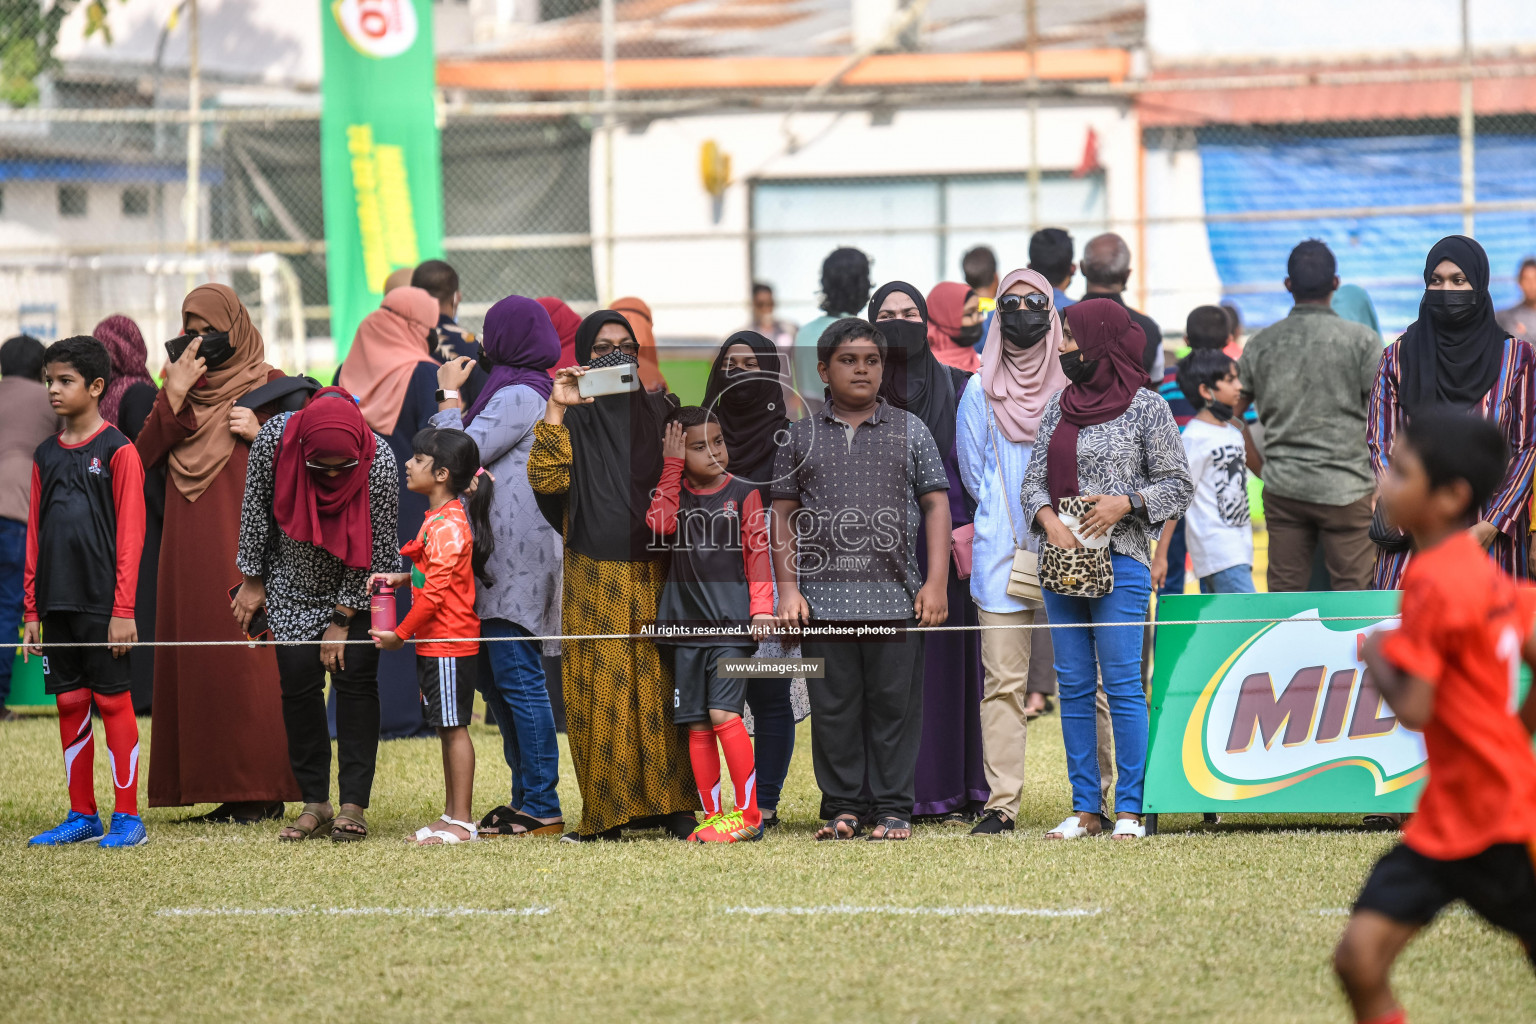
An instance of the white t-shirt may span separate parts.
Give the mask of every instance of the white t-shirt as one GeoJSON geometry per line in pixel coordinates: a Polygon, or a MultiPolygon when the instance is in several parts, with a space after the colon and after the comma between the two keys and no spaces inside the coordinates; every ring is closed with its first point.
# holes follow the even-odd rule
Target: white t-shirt
{"type": "Polygon", "coordinates": [[[1213,425],[1197,418],[1186,424],[1182,437],[1195,488],[1193,498],[1186,514],[1186,540],[1196,578],[1203,578],[1235,566],[1253,564],[1253,541],[1246,482],[1245,443],[1242,431],[1234,425],[1213,425]]]}

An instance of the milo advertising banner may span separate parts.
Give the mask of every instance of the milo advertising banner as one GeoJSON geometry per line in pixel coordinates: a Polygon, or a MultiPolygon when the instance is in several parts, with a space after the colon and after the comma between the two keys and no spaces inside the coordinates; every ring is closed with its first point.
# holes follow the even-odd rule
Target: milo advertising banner
{"type": "Polygon", "coordinates": [[[1212,811],[1251,812],[1405,812],[1413,809],[1426,774],[1424,738],[1399,723],[1372,683],[1361,659],[1365,638],[1378,629],[1396,627],[1399,592],[1174,596],[1159,601],[1159,621],[1203,620],[1200,625],[1158,625],[1144,809],[1149,813],[1212,811]],[[1223,623],[1213,619],[1279,619],[1272,623],[1223,623]],[[1363,615],[1350,621],[1319,622],[1315,619],[1363,615]]]}
{"type": "Polygon", "coordinates": [[[324,70],[322,84],[321,144],[327,276],[332,328],[339,358],[345,355],[360,320],[381,303],[383,282],[392,270],[441,255],[443,224],[440,141],[435,119],[435,76],[431,0],[326,0],[322,7],[324,70]]]}

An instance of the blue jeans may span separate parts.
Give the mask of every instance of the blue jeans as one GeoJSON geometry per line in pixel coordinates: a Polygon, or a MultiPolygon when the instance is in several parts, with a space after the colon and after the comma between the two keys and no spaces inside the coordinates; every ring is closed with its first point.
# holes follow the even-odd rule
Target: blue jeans
{"type": "MultiPolygon", "coordinates": [[[[511,806],[515,809],[536,818],[560,817],[561,813],[557,790],[558,774],[558,749],[554,720],[546,687],[539,643],[513,641],[487,644],[492,670],[490,679],[481,680],[481,691],[502,732],[505,759],[511,771],[511,806]]],[[[532,636],[527,630],[505,619],[483,619],[482,635],[488,638],[532,636]]]]}
{"type": "Polygon", "coordinates": [[[24,576],[26,552],[27,522],[0,517],[0,640],[9,642],[9,646],[0,646],[0,707],[4,706],[9,697],[17,642],[24,611],[24,576]]]}
{"type": "Polygon", "coordinates": [[[1050,623],[1059,689],[1060,711],[1074,812],[1098,812],[1101,803],[1094,704],[1098,681],[1101,676],[1111,715],[1117,770],[1115,811],[1140,814],[1148,739],[1148,709],[1141,678],[1143,628],[1150,602],[1150,570],[1135,558],[1113,553],[1114,591],[1102,598],[1092,599],[1062,596],[1046,590],[1043,597],[1050,623]],[[1059,628],[1070,623],[1104,623],[1133,622],[1135,626],[1059,628]]]}
{"type": "Polygon", "coordinates": [[[1200,579],[1199,585],[1201,594],[1251,594],[1256,592],[1252,577],[1251,566],[1245,564],[1227,568],[1200,579]]]}
{"type": "Polygon", "coordinates": [[[757,775],[758,804],[762,809],[776,809],[793,754],[796,728],[790,696],[790,683],[786,679],[754,678],[747,681],[747,701],[754,719],[754,751],[757,775]]]}
{"type": "Polygon", "coordinates": [[[1159,596],[1184,594],[1187,550],[1186,535],[1186,519],[1179,519],[1167,543],[1167,574],[1164,585],[1158,591],[1159,596]]]}

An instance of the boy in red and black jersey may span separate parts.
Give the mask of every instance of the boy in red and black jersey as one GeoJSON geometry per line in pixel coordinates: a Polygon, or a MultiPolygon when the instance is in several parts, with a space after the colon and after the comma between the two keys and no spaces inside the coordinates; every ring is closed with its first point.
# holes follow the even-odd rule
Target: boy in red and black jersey
{"type": "Polygon", "coordinates": [[[62,824],[31,839],[33,846],[100,840],[103,847],[140,846],[147,838],[137,810],[138,732],[130,695],[129,648],[137,642],[134,605],[145,526],[142,464],[132,442],[100,416],[99,402],[110,374],[110,357],[101,343],[83,335],[57,342],[45,352],[45,374],[50,404],[66,425],[62,433],[40,444],[34,456],[25,571],[25,653],[44,656],[45,690],[57,698],[71,812],[62,824]],[[110,833],[104,840],[93,789],[93,709],[102,714],[117,798],[110,833]],[[59,647],[71,643],[103,644],[98,647],[59,647]]]}
{"type": "Polygon", "coordinates": [[[658,548],[671,552],[668,580],[658,606],[656,644],[672,652],[674,671],[673,721],[689,729],[690,760],[706,817],[689,839],[706,842],[752,841],[762,837],[762,816],[757,804],[754,752],[741,717],[746,698],[746,677],[722,674],[721,660],[750,657],[757,646],[751,628],[766,629],[773,619],[773,592],[767,521],[758,486],[727,473],[728,457],[720,425],[701,407],[676,409],[665,428],[663,473],[646,516],[658,548]],[[735,810],[725,813],[721,799],[719,741],[735,790],[735,810]]]}
{"type": "Polygon", "coordinates": [[[1416,552],[1404,576],[1401,628],[1371,636],[1365,658],[1377,686],[1404,727],[1423,730],[1430,774],[1415,815],[1405,829],[1403,842],[1379,860],[1360,893],[1334,961],[1359,1022],[1405,1024],[1406,1016],[1387,983],[1392,963],[1414,935],[1450,903],[1460,898],[1487,921],[1517,936],[1536,960],[1536,759],[1531,746],[1536,719],[1536,699],[1518,700],[1520,662],[1536,663],[1536,598],[1505,575],[1468,531],[1471,515],[1503,480],[1510,458],[1497,426],[1457,411],[1417,413],[1396,445],[1379,493],[1388,518],[1415,539],[1416,552]]]}

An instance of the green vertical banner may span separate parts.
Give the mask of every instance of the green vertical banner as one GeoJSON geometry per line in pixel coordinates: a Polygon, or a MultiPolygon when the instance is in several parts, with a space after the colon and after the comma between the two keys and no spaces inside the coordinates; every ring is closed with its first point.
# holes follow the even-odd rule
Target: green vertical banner
{"type": "Polygon", "coordinates": [[[435,116],[435,72],[431,0],[322,0],[323,54],[321,141],[327,276],[332,330],[339,359],[345,356],[360,320],[380,303],[385,278],[396,268],[415,265],[425,258],[441,256],[444,234],[440,142],[435,116]]]}

